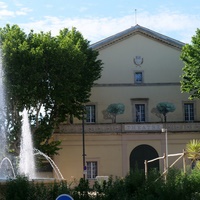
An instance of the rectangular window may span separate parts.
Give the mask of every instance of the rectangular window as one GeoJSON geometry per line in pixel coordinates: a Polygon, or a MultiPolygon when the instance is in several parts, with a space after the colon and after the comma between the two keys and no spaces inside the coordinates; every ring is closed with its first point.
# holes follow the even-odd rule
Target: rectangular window
{"type": "Polygon", "coordinates": [[[185,121],[194,121],[194,104],[192,103],[184,103],[184,109],[185,121]]]}
{"type": "Polygon", "coordinates": [[[145,104],[135,104],[135,114],[136,116],[135,115],[136,122],[145,122],[145,104]]]}
{"type": "Polygon", "coordinates": [[[87,105],[86,108],[86,122],[89,123],[94,123],[96,121],[95,116],[95,105],[87,105]]]}
{"type": "Polygon", "coordinates": [[[134,79],[135,83],[143,83],[143,73],[141,72],[135,72],[134,75],[134,79]]]}
{"type": "Polygon", "coordinates": [[[98,174],[97,173],[97,161],[88,161],[90,162],[86,162],[87,166],[87,179],[95,179],[98,174]]]}

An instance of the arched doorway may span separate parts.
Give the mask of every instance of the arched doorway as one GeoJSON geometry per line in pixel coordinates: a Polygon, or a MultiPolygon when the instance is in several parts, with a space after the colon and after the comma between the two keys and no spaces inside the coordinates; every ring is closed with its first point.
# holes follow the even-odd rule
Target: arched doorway
{"type": "MultiPolygon", "coordinates": [[[[135,170],[137,168],[143,170],[144,170],[145,166],[144,165],[144,161],[146,160],[150,160],[159,157],[157,152],[152,146],[144,144],[138,146],[133,149],[130,155],[130,170],[135,170]]],[[[148,170],[153,168],[157,168],[155,169],[159,170],[159,160],[149,163],[148,164],[148,170]]]]}

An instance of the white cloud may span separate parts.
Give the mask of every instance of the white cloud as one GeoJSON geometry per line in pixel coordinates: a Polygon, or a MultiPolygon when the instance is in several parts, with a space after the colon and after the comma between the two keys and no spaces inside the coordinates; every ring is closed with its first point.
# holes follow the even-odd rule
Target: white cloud
{"type": "Polygon", "coordinates": [[[193,35],[194,35],[196,30],[200,25],[199,20],[200,22],[200,15],[190,15],[172,12],[161,12],[153,15],[148,13],[143,13],[137,17],[140,24],[147,27],[171,37],[174,35],[177,37],[176,39],[180,40],[184,42],[190,42],[192,34],[193,35]]]}
{"type": "Polygon", "coordinates": [[[8,9],[8,5],[4,2],[0,2],[0,19],[7,19],[7,17],[14,17],[22,15],[27,15],[27,13],[31,12],[31,9],[23,7],[22,8],[21,5],[16,6],[19,7],[17,6],[21,7],[19,10],[15,11],[8,9]]]}
{"type": "Polygon", "coordinates": [[[6,9],[7,8],[7,4],[4,2],[0,2],[0,9],[6,9]]]}
{"type": "Polygon", "coordinates": [[[14,13],[17,15],[26,15],[33,10],[30,10],[32,9],[27,8],[22,8],[14,13]]]}
{"type": "Polygon", "coordinates": [[[1,10],[0,8],[0,17],[1,19],[5,17],[9,17],[7,16],[12,17],[15,15],[14,12],[4,9],[1,10]]]}
{"type": "Polygon", "coordinates": [[[4,2],[0,2],[0,19],[3,19],[5,17],[11,17],[9,16],[13,17],[14,16],[14,12],[8,10],[7,7],[8,7],[6,3],[4,2]]]}
{"type": "MultiPolygon", "coordinates": [[[[135,25],[135,15],[128,15],[118,18],[113,18],[109,17],[101,18],[98,17],[94,18],[62,18],[57,17],[47,16],[42,20],[29,23],[25,24],[20,24],[24,29],[28,31],[32,29],[36,32],[41,31],[48,32],[46,31],[51,31],[53,35],[58,34],[59,30],[64,28],[68,28],[75,27],[82,33],[85,38],[92,42],[92,43],[110,36],[131,27],[135,25]]],[[[168,12],[163,12],[152,14],[145,12],[140,13],[137,17],[137,23],[140,25],[148,28],[178,40],[185,42],[190,42],[191,36],[195,34],[196,29],[198,28],[200,19],[200,15],[190,15],[171,12],[167,11],[168,12]]]]}

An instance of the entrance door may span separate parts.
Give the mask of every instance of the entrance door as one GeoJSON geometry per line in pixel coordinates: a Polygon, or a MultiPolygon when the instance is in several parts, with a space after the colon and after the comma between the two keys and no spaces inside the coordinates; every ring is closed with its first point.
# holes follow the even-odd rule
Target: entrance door
{"type": "MultiPolygon", "coordinates": [[[[156,158],[159,157],[157,152],[152,146],[144,144],[142,144],[133,149],[130,155],[130,170],[141,169],[139,170],[144,170],[145,167],[144,162],[146,160],[151,160],[156,158]]],[[[159,160],[149,163],[148,164],[148,170],[154,168],[158,170],[159,170],[159,160]]]]}

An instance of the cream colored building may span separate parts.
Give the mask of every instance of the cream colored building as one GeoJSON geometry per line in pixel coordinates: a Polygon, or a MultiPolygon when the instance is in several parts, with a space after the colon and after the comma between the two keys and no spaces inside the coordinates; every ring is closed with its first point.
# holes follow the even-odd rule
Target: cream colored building
{"type": "MultiPolygon", "coordinates": [[[[85,150],[83,147],[83,124],[79,121],[74,120],[74,124],[64,124],[55,132],[54,137],[57,140],[62,140],[62,148],[58,156],[54,156],[54,160],[57,164],[65,179],[69,180],[74,178],[78,179],[83,176],[83,158],[85,158],[85,164],[87,173],[86,177],[92,180],[97,176],[115,176],[124,177],[130,170],[135,168],[136,164],[139,168],[144,168],[144,159],[148,160],[168,154],[182,153],[188,142],[193,139],[200,139],[200,111],[200,105],[199,101],[188,101],[188,95],[180,92],[180,76],[182,72],[183,63],[180,59],[181,48],[185,44],[173,39],[138,25],[128,29],[96,43],[90,46],[99,52],[99,58],[104,63],[103,67],[102,76],[94,85],[91,92],[90,102],[86,105],[87,113],[87,117],[84,123],[84,128],[85,150]],[[176,108],[175,112],[168,113],[166,127],[164,127],[162,116],[157,112],[156,105],[161,102],[169,102],[174,104],[176,108]],[[124,104],[125,110],[123,114],[117,115],[116,123],[112,123],[112,119],[107,115],[106,110],[109,105],[114,103],[119,103],[124,104]],[[167,129],[164,133],[160,132],[163,127],[167,129]],[[84,149],[86,155],[83,156],[84,149]]],[[[163,159],[149,164],[149,167],[155,167],[162,171],[163,169],[163,159]]],[[[171,157],[169,159],[169,165],[176,159],[171,157]]],[[[175,166],[182,167],[181,159],[175,166]]]]}

